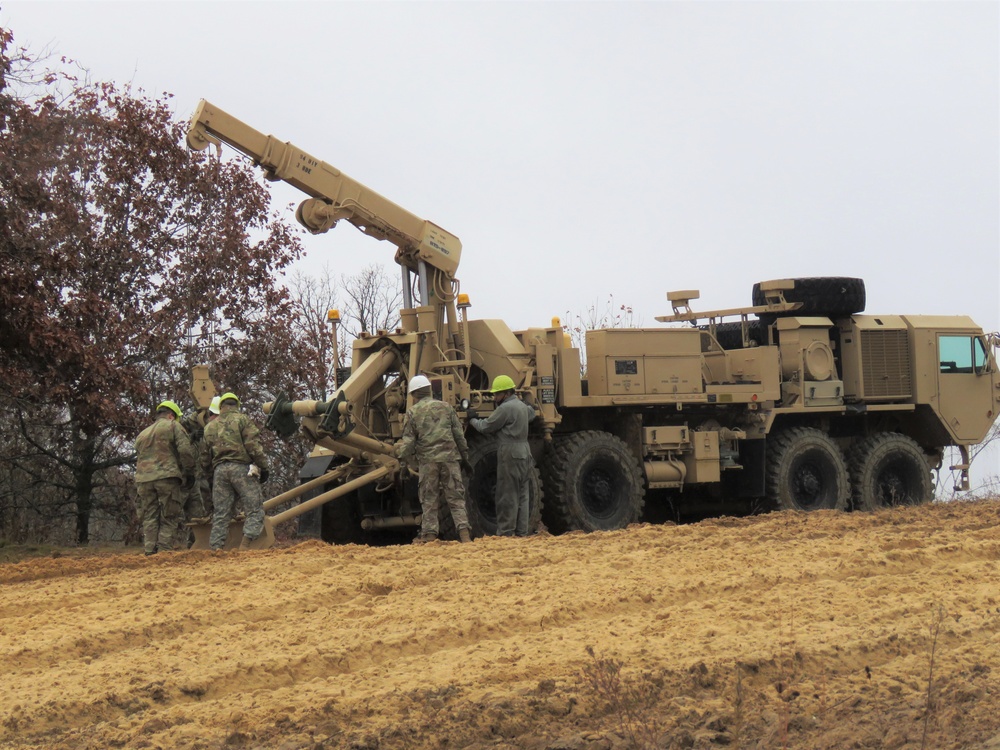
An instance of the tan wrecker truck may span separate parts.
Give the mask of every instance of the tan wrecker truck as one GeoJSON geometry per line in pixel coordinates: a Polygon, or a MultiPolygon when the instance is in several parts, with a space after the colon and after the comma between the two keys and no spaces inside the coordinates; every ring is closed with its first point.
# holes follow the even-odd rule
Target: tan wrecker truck
{"type": "MultiPolygon", "coordinates": [[[[469,303],[456,277],[463,246],[450,232],[403,209],[319,159],[258,131],[202,100],[191,122],[187,143],[196,150],[225,143],[250,157],[271,180],[283,180],[308,195],[295,217],[312,233],[326,232],[343,219],[370,236],[391,242],[401,269],[404,303],[399,330],[365,332],[354,342],[351,372],[328,402],[293,400],[282,394],[265,406],[268,426],[285,436],[301,431],[316,447],[301,470],[302,485],[266,502],[269,510],[298,497],[305,500],[272,518],[257,546],[271,544],[273,524],[307,513],[321,537],[331,542],[371,541],[392,530],[414,531],[421,517],[414,476],[402,476],[393,452],[408,410],[407,380],[420,373],[432,380],[434,396],[453,405],[462,417],[470,404],[482,414],[491,410],[490,382],[500,374],[514,378],[520,397],[537,409],[530,436],[537,467],[531,493],[532,514],[553,531],[619,529],[641,518],[676,518],[768,510],[865,509],[930,502],[946,445],[960,449],[960,485],[968,486],[969,447],[985,439],[1000,405],[1000,376],[993,350],[997,341],[966,316],[865,315],[865,288],[861,279],[825,277],[775,280],[754,285],[749,307],[695,312],[696,290],[669,292],[672,314],[656,318],[664,327],[587,331],[584,379],[579,355],[558,323],[515,332],[499,319],[469,319],[469,303]]],[[[475,536],[495,531],[496,444],[487,437],[469,433],[472,474],[466,477],[468,510],[475,536]]]]}

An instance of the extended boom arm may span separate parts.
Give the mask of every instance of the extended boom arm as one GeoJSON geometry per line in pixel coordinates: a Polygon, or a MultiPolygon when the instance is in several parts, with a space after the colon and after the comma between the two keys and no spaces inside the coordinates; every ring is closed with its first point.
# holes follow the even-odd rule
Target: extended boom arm
{"type": "Polygon", "coordinates": [[[368,235],[389,241],[397,247],[396,263],[421,274],[421,261],[442,272],[448,279],[453,279],[461,256],[461,243],[458,238],[440,227],[409,212],[331,166],[289,143],[284,143],[249,126],[202,99],[193,115],[187,137],[189,147],[198,151],[224,142],[248,156],[264,169],[268,179],[285,181],[312,197],[302,202],[296,213],[297,220],[313,234],[326,232],[343,218],[368,235]]]}

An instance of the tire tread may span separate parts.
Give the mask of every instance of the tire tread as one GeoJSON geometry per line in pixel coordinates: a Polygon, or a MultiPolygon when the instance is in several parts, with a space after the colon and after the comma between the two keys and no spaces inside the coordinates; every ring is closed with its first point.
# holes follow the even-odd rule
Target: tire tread
{"type": "Polygon", "coordinates": [[[642,473],[627,446],[621,439],[609,433],[597,430],[585,430],[556,438],[551,453],[543,465],[542,480],[547,501],[543,513],[543,520],[552,533],[562,533],[573,530],[591,531],[574,510],[570,497],[568,476],[574,456],[596,441],[605,443],[630,459],[629,466],[633,474],[634,487],[638,488],[630,502],[633,506],[628,523],[636,522],[642,513],[645,491],[642,473]]]}
{"type": "Polygon", "coordinates": [[[766,493],[775,510],[799,510],[784,500],[786,494],[782,490],[786,479],[784,461],[787,452],[801,442],[811,440],[827,445],[838,459],[837,473],[844,489],[836,500],[833,510],[846,510],[850,494],[850,484],[846,461],[839,447],[827,434],[817,428],[800,426],[788,428],[774,434],[768,438],[766,465],[766,493]]]}
{"type": "MultiPolygon", "coordinates": [[[[848,457],[848,464],[851,476],[852,495],[851,506],[853,510],[869,512],[885,507],[875,503],[873,497],[863,490],[870,478],[866,476],[869,462],[874,454],[885,450],[894,443],[926,463],[919,445],[910,437],[900,433],[890,432],[882,432],[869,436],[852,447],[848,457]]],[[[923,480],[926,484],[922,499],[914,503],[903,503],[909,505],[917,505],[931,502],[933,498],[933,484],[928,464],[926,474],[923,480]]]]}

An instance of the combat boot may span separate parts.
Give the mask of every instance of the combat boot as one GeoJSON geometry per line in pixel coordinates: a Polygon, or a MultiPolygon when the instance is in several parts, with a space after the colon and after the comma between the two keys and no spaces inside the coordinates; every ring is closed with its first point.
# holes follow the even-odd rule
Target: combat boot
{"type": "Polygon", "coordinates": [[[467,543],[472,541],[471,533],[469,528],[460,528],[458,531],[459,537],[459,541],[463,543],[467,543]]]}
{"type": "Polygon", "coordinates": [[[250,549],[250,546],[253,540],[244,535],[239,546],[239,550],[245,550],[250,549]]]}
{"type": "Polygon", "coordinates": [[[428,533],[421,532],[413,541],[414,544],[424,544],[429,542],[433,542],[437,540],[437,534],[433,532],[426,532],[428,533]]]}

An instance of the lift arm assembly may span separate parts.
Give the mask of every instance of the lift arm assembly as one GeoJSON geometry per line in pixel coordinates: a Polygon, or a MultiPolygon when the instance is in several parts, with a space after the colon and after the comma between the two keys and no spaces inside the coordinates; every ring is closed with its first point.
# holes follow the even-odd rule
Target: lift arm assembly
{"type": "Polygon", "coordinates": [[[396,262],[419,274],[421,260],[453,280],[461,255],[461,242],[457,237],[440,227],[415,215],[344,174],[338,169],[294,146],[258,131],[202,99],[191,120],[187,137],[188,146],[196,151],[226,143],[249,157],[264,170],[268,179],[284,181],[312,197],[299,204],[296,219],[313,234],[325,233],[343,218],[369,236],[388,241],[397,247],[396,262]]]}

